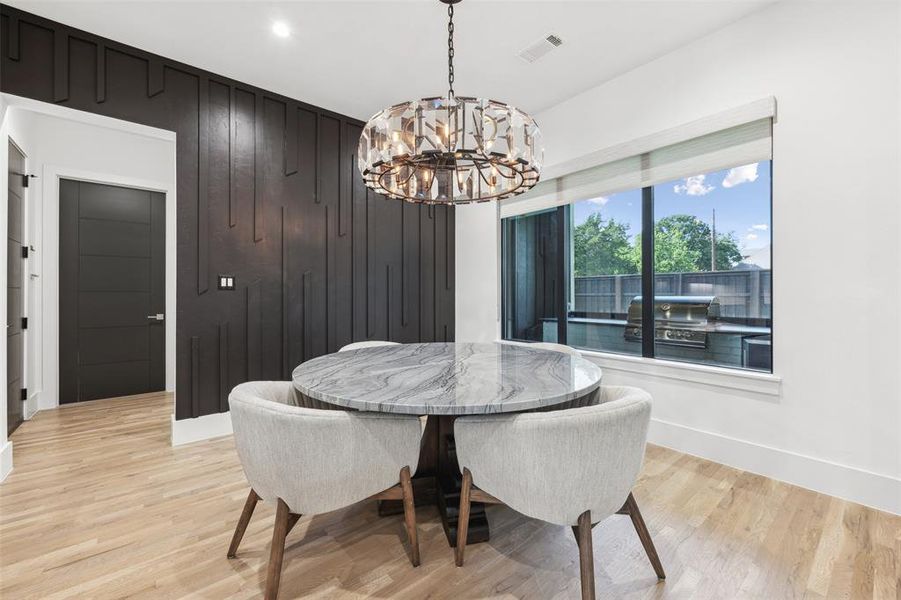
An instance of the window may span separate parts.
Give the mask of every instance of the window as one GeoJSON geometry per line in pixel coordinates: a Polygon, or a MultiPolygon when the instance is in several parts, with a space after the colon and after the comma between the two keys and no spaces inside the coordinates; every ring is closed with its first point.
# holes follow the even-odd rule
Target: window
{"type": "Polygon", "coordinates": [[[763,118],[633,156],[627,156],[541,184],[521,199],[502,205],[503,299],[503,338],[515,340],[560,342],[584,349],[768,372],[772,372],[771,226],[771,118],[763,118]],[[644,297],[655,298],[646,307],[644,297]]]}
{"type": "Polygon", "coordinates": [[[575,347],[641,355],[641,343],[624,340],[624,326],[631,299],[641,295],[641,267],[642,259],[640,242],[642,210],[642,190],[631,190],[589,199],[570,205],[571,244],[574,267],[570,284],[572,291],[567,322],[567,343],[575,347]]]}
{"type": "Polygon", "coordinates": [[[504,289],[509,291],[504,298],[504,339],[557,342],[558,338],[558,315],[561,310],[559,287],[563,282],[563,270],[558,259],[558,251],[561,247],[561,217],[557,208],[530,214],[504,219],[502,230],[503,242],[504,289]]]}
{"type": "Polygon", "coordinates": [[[770,161],[763,161],[693,176],[653,186],[655,295],[660,299],[676,298],[691,305],[714,304],[708,310],[708,327],[697,341],[671,340],[660,334],[660,328],[679,326],[666,320],[659,307],[655,312],[658,334],[655,339],[655,356],[668,359],[771,371],[771,268],[770,161]]]}

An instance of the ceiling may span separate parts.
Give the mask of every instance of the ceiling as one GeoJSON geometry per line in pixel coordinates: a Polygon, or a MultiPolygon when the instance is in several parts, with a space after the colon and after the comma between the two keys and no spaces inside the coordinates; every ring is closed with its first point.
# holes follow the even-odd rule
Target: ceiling
{"type": "MultiPolygon", "coordinates": [[[[11,0],[6,3],[27,11],[241,81],[364,120],[383,107],[402,101],[447,93],[447,8],[435,0],[380,1],[209,2],[83,1],[11,0]],[[284,21],[292,29],[289,38],[279,38],[271,32],[274,21],[284,21]]],[[[720,0],[536,1],[468,0],[455,6],[455,66],[457,94],[495,98],[535,113],[699,38],[772,2],[768,0],[720,0]],[[559,35],[565,43],[533,64],[525,63],[516,53],[550,33],[559,35]]]]}

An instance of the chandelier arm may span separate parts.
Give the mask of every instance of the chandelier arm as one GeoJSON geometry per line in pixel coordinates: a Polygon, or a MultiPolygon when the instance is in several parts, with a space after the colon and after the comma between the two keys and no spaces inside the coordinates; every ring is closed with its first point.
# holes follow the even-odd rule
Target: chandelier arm
{"type": "Polygon", "coordinates": [[[503,163],[496,163],[496,170],[498,175],[503,178],[509,180],[515,180],[516,176],[515,172],[510,166],[503,163]],[[509,175],[505,174],[501,167],[511,170],[509,175]]]}

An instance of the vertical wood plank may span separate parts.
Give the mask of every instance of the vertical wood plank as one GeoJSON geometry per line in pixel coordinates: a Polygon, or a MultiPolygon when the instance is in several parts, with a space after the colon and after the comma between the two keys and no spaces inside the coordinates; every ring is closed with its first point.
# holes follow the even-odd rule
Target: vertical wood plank
{"type": "Polygon", "coordinates": [[[321,150],[321,121],[322,117],[320,113],[316,113],[316,132],[315,137],[316,141],[315,145],[316,149],[315,156],[315,181],[316,183],[314,196],[314,200],[317,204],[321,203],[321,179],[320,166],[321,160],[320,156],[321,150]]]}
{"type": "Polygon", "coordinates": [[[409,287],[408,262],[408,253],[407,218],[408,203],[403,202],[401,206],[401,308],[401,323],[405,328],[409,323],[409,301],[410,291],[409,287]]]}
{"type": "Polygon", "coordinates": [[[299,134],[298,129],[298,109],[293,103],[287,102],[285,106],[285,137],[284,142],[285,146],[284,153],[285,159],[284,172],[287,177],[298,172],[298,138],[299,134]]]}
{"type": "Polygon", "coordinates": [[[444,207],[445,213],[445,241],[446,245],[445,258],[445,290],[452,290],[454,285],[455,243],[454,237],[455,233],[454,222],[454,208],[450,206],[444,207]]]}
{"type": "Polygon", "coordinates": [[[419,337],[421,341],[426,342],[436,341],[435,321],[437,309],[437,299],[435,293],[436,267],[435,220],[432,214],[433,206],[420,206],[420,248],[419,252],[420,296],[420,318],[419,337]]]}
{"type": "Polygon", "coordinates": [[[197,251],[197,295],[205,294],[209,288],[209,129],[210,125],[209,108],[209,79],[201,76],[198,80],[198,188],[197,205],[197,233],[196,237],[197,251]]]}
{"type": "Polygon", "coordinates": [[[8,40],[8,54],[10,59],[17,62],[20,58],[19,25],[19,20],[17,15],[10,15],[9,19],[8,40]]]}
{"type": "Polygon", "coordinates": [[[286,231],[289,215],[287,206],[281,206],[281,313],[282,377],[288,379],[291,369],[289,358],[289,327],[288,306],[289,302],[288,297],[288,255],[289,251],[286,231]]]}
{"type": "Polygon", "coordinates": [[[432,214],[433,242],[434,247],[433,262],[434,275],[432,283],[433,287],[434,309],[432,328],[435,341],[444,341],[443,318],[443,302],[444,296],[443,289],[445,280],[443,270],[445,266],[445,258],[443,254],[447,248],[444,237],[446,232],[441,219],[443,213],[434,206],[430,206],[432,214]]]}
{"type": "Polygon", "coordinates": [[[445,240],[446,248],[446,276],[445,295],[446,301],[444,313],[445,325],[445,341],[451,342],[455,340],[455,297],[454,293],[455,279],[455,207],[446,207],[446,236],[445,240]]]}
{"type": "Polygon", "coordinates": [[[393,272],[393,266],[389,263],[386,267],[386,305],[385,303],[386,340],[393,341],[394,337],[392,333],[392,294],[393,272]]]}
{"type": "Polygon", "coordinates": [[[422,270],[423,262],[423,255],[422,251],[423,245],[423,232],[422,221],[423,209],[422,205],[418,205],[416,210],[418,237],[418,242],[416,266],[417,270],[418,304],[417,317],[418,321],[417,326],[417,338],[420,342],[424,341],[422,336],[424,311],[423,276],[422,270]]]}
{"type": "Polygon", "coordinates": [[[101,103],[105,102],[107,85],[106,76],[106,44],[98,43],[96,47],[96,102],[101,103]]]}
{"type": "Polygon", "coordinates": [[[69,94],[69,38],[68,33],[61,29],[54,30],[54,65],[53,94],[54,102],[62,102],[68,100],[69,94]]]}
{"type": "Polygon", "coordinates": [[[336,350],[337,311],[333,310],[333,304],[335,300],[335,243],[332,230],[335,222],[334,211],[330,212],[330,208],[327,203],[324,208],[325,234],[325,269],[326,279],[325,283],[326,299],[325,305],[326,341],[326,352],[332,352],[336,350]]]}
{"type": "Polygon", "coordinates": [[[362,248],[364,255],[363,259],[364,267],[363,273],[364,277],[362,292],[365,299],[365,321],[364,325],[365,337],[369,337],[372,335],[370,313],[371,294],[370,293],[371,258],[370,247],[370,214],[371,210],[369,192],[365,190],[363,200],[365,208],[364,213],[364,241],[362,248]]]}
{"type": "Polygon", "coordinates": [[[348,187],[345,179],[348,173],[343,169],[339,169],[342,163],[346,123],[341,119],[339,126],[338,145],[337,143],[338,152],[337,163],[339,167],[338,187],[337,234],[340,237],[345,236],[347,231],[347,227],[346,223],[349,211],[346,208],[346,192],[348,187]]]}
{"type": "Polygon", "coordinates": [[[357,324],[358,261],[357,228],[356,222],[357,208],[357,201],[356,186],[353,177],[354,162],[352,154],[351,159],[351,166],[352,172],[349,190],[350,199],[351,243],[351,327],[350,327],[352,339],[356,340],[358,323],[357,324]]]}
{"type": "Polygon", "coordinates": [[[190,400],[191,404],[191,416],[196,417],[200,415],[200,409],[199,405],[200,399],[200,374],[199,363],[200,341],[199,336],[191,336],[190,341],[191,396],[190,400]]]}
{"type": "Polygon", "coordinates": [[[164,66],[162,60],[156,57],[152,57],[148,63],[148,80],[147,84],[148,92],[148,97],[153,97],[163,92],[165,84],[164,71],[164,66]]]}
{"type": "Polygon", "coordinates": [[[374,314],[376,307],[376,302],[373,300],[377,297],[376,282],[374,274],[376,253],[374,249],[375,229],[373,222],[375,210],[373,210],[374,194],[367,191],[366,240],[367,248],[366,252],[367,256],[366,294],[367,298],[367,338],[371,338],[375,335],[374,326],[377,318],[374,314]]]}
{"type": "Polygon", "coordinates": [[[354,340],[366,339],[368,334],[367,327],[368,318],[367,305],[368,300],[367,285],[368,268],[367,249],[367,198],[366,189],[360,177],[353,177],[351,188],[351,233],[352,243],[353,279],[351,294],[353,305],[352,336],[354,340]]]}
{"type": "Polygon", "coordinates": [[[235,204],[237,196],[236,183],[236,166],[237,154],[236,150],[237,138],[237,123],[236,90],[234,86],[229,86],[229,146],[228,150],[229,168],[229,180],[228,217],[229,227],[235,227],[237,223],[237,213],[235,204]]]}
{"type": "Polygon", "coordinates": [[[313,293],[313,272],[309,270],[303,273],[302,278],[302,293],[303,315],[302,335],[303,337],[303,360],[305,361],[313,357],[312,350],[312,331],[313,309],[312,303],[313,293]]]}
{"type": "Polygon", "coordinates": [[[264,240],[264,196],[262,186],[263,156],[264,151],[262,147],[263,137],[263,97],[262,93],[256,93],[254,105],[254,182],[253,205],[254,221],[253,225],[254,237],[254,243],[264,240]]]}
{"type": "Polygon", "coordinates": [[[245,318],[246,326],[246,346],[247,380],[259,380],[262,372],[262,316],[261,281],[257,279],[249,284],[246,289],[246,300],[245,304],[246,314],[245,318]]]}
{"type": "Polygon", "coordinates": [[[220,412],[224,412],[228,411],[228,405],[229,383],[230,379],[229,374],[229,356],[228,352],[229,340],[229,322],[219,322],[219,346],[218,350],[219,378],[219,408],[220,412]]]}

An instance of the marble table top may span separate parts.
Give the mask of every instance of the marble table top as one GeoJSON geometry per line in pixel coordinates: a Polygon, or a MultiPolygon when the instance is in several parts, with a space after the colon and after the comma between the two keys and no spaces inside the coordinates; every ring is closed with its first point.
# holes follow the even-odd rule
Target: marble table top
{"type": "Polygon", "coordinates": [[[582,397],[600,387],[601,368],[586,359],[559,352],[531,348],[527,345],[495,343],[419,343],[386,346],[334,353],[313,359],[298,366],[293,373],[294,386],[307,396],[329,403],[361,410],[393,413],[450,415],[483,414],[522,411],[561,403],[582,397]]]}

